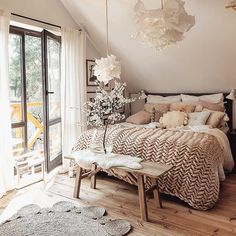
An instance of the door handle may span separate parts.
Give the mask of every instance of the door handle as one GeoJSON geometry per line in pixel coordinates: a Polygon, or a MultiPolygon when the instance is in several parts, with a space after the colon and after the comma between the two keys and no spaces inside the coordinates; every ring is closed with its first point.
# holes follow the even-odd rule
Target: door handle
{"type": "Polygon", "coordinates": [[[46,91],[46,95],[50,94],[54,94],[54,92],[48,91],[46,91]]]}

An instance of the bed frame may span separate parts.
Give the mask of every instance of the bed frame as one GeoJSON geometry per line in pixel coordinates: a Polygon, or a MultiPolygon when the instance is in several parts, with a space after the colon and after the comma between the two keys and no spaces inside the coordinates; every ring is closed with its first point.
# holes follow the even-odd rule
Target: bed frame
{"type": "MultiPolygon", "coordinates": [[[[229,118],[229,119],[228,125],[231,133],[233,130],[233,104],[232,100],[227,99],[228,93],[223,93],[224,97],[225,106],[226,112],[229,118]]],[[[181,94],[182,93],[158,93],[146,92],[145,90],[145,94],[148,95],[152,95],[169,96],[173,96],[181,94]]],[[[184,94],[196,96],[207,95],[214,94],[216,93],[184,93],[184,94]]],[[[217,92],[220,93],[222,92],[217,92]]]]}

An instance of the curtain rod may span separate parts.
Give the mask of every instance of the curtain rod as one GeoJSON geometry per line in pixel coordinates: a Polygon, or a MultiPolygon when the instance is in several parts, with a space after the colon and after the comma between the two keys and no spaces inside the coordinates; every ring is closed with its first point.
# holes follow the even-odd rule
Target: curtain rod
{"type": "Polygon", "coordinates": [[[14,13],[11,13],[11,15],[12,15],[23,18],[37,22],[49,25],[55,27],[60,28],[61,30],[61,26],[50,23],[43,21],[35,19],[25,16],[14,13]]]}

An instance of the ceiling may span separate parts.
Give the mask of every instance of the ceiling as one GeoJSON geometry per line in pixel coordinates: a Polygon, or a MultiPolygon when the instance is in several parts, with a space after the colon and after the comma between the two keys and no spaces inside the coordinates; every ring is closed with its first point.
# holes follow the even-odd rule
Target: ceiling
{"type": "MultiPolygon", "coordinates": [[[[232,88],[236,88],[236,68],[235,64],[236,60],[236,14],[234,10],[224,9],[228,2],[227,0],[188,0],[185,5],[187,13],[196,17],[196,25],[185,35],[185,39],[177,45],[174,45],[167,49],[161,52],[156,51],[144,45],[139,41],[131,38],[133,32],[135,34],[135,26],[133,8],[138,0],[109,0],[109,26],[111,51],[118,57],[122,64],[122,79],[127,81],[130,91],[134,92],[140,89],[144,89],[154,92],[199,92],[228,91],[232,88]]],[[[84,27],[94,42],[98,51],[105,56],[105,0],[60,0],[77,23],[84,27]]],[[[143,0],[147,8],[158,8],[160,5],[160,1],[154,0],[143,0]]]]}

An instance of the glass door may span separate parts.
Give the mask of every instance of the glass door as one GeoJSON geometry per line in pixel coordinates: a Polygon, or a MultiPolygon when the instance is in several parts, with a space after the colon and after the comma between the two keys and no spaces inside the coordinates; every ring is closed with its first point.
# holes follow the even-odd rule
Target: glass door
{"type": "Polygon", "coordinates": [[[13,153],[15,169],[15,173],[17,177],[17,188],[23,187],[43,179],[44,175],[44,149],[43,128],[44,124],[43,119],[43,97],[42,74],[42,66],[41,33],[31,30],[10,26],[9,49],[9,87],[11,106],[12,135],[13,141],[13,153]]]}
{"type": "Polygon", "coordinates": [[[45,93],[44,98],[44,105],[45,123],[46,121],[44,136],[45,140],[46,162],[46,168],[47,172],[49,172],[62,163],[62,158],[61,119],[61,92],[60,94],[61,86],[60,59],[61,44],[60,37],[53,34],[45,30],[42,32],[43,46],[43,67],[44,89],[45,93]]]}

